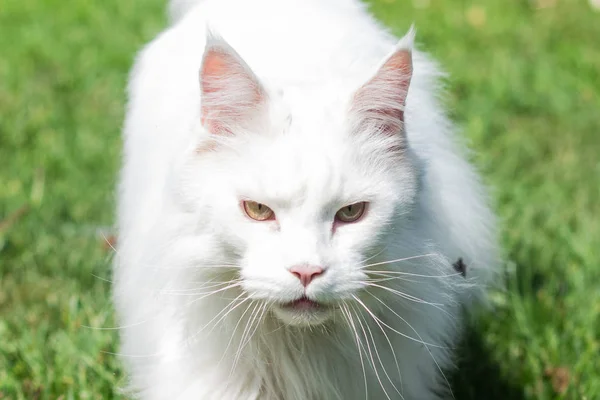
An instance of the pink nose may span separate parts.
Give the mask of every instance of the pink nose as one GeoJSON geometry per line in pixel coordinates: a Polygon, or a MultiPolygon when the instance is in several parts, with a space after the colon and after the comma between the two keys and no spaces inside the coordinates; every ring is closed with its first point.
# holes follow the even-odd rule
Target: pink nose
{"type": "Polygon", "coordinates": [[[298,278],[301,282],[304,287],[308,286],[309,283],[316,277],[323,273],[323,268],[318,266],[308,265],[298,265],[291,268],[290,272],[298,278]]]}

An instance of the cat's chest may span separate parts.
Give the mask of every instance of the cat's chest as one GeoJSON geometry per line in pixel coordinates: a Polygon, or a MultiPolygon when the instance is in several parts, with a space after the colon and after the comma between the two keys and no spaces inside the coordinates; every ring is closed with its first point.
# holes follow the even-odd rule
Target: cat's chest
{"type": "MultiPolygon", "coordinates": [[[[363,366],[356,352],[346,352],[334,345],[321,343],[313,349],[312,344],[300,343],[295,345],[290,344],[284,349],[277,350],[272,348],[267,352],[263,353],[265,367],[262,374],[254,375],[257,371],[249,371],[253,376],[248,380],[260,380],[260,390],[255,400],[321,400],[325,399],[362,400],[366,398],[378,399],[388,398],[381,388],[378,377],[374,375],[367,365],[363,366]]],[[[349,342],[348,346],[356,345],[349,342]]]]}

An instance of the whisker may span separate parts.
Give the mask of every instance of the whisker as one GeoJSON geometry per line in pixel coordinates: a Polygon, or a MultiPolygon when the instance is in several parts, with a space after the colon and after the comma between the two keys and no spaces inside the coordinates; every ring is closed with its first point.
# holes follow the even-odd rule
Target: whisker
{"type": "Polygon", "coordinates": [[[234,305],[235,301],[244,295],[244,292],[237,297],[233,300],[229,302],[226,306],[201,328],[194,333],[194,334],[183,341],[182,343],[192,341],[214,321],[218,318],[221,318],[215,323],[217,324],[226,316],[236,308],[240,306],[243,302],[237,303],[239,304],[234,305]]]}
{"type": "MultiPolygon", "coordinates": [[[[192,341],[217,318],[222,314],[225,313],[216,323],[217,324],[230,313],[236,308],[245,302],[248,298],[243,300],[243,301],[233,307],[231,307],[234,303],[240,297],[245,294],[242,293],[225,307],[212,319],[200,329],[195,333],[191,336],[181,341],[179,344],[184,344],[184,343],[192,341]]],[[[105,351],[101,351],[102,353],[121,357],[132,358],[148,358],[157,357],[162,354],[159,352],[153,354],[141,355],[132,355],[121,353],[117,353],[105,351]]],[[[98,329],[120,329],[124,327],[118,328],[95,328],[98,329]]],[[[141,323],[125,326],[128,327],[135,326],[141,323]]],[[[144,322],[148,321],[154,318],[152,318],[144,322]]]]}
{"type": "Polygon", "coordinates": [[[254,315],[251,322],[250,327],[249,333],[246,340],[241,344],[240,351],[238,355],[238,361],[241,356],[244,349],[250,342],[255,333],[258,329],[261,321],[265,313],[268,303],[265,302],[261,307],[259,303],[258,311],[254,315]],[[256,326],[253,325],[256,321],[256,326]]]}
{"type": "Polygon", "coordinates": [[[157,317],[153,317],[147,319],[143,321],[138,322],[126,325],[119,326],[115,327],[95,327],[84,325],[80,325],[80,327],[88,329],[103,331],[108,331],[126,329],[126,328],[135,327],[141,325],[150,321],[157,317]]]}
{"type": "Polygon", "coordinates": [[[232,284],[227,286],[223,288],[218,289],[207,294],[203,294],[201,297],[197,298],[185,305],[183,306],[186,307],[190,306],[196,302],[201,300],[207,297],[233,288],[241,286],[241,282],[237,282],[239,283],[232,284]]]}
{"type": "Polygon", "coordinates": [[[239,283],[243,280],[239,279],[234,279],[236,280],[224,281],[220,282],[209,285],[205,285],[193,288],[185,289],[167,289],[159,291],[158,293],[163,294],[176,295],[187,296],[202,295],[210,292],[198,292],[199,290],[212,288],[227,284],[239,283]]]}
{"type": "MultiPolygon", "coordinates": [[[[229,311],[222,316],[219,320],[214,323],[212,328],[211,329],[208,333],[209,334],[217,327],[220,322],[224,320],[227,316],[237,308],[244,304],[245,302],[249,300],[249,298],[247,297],[243,299],[243,300],[233,307],[231,307],[229,311]]],[[[245,294],[243,293],[242,293],[230,302],[229,304],[231,304],[236,301],[242,296],[245,294]]]]}
{"type": "Polygon", "coordinates": [[[254,334],[258,328],[259,327],[261,318],[264,316],[264,311],[267,303],[263,303],[265,304],[261,305],[253,320],[251,327],[253,326],[249,332],[247,336],[246,340],[242,345],[242,350],[250,342],[254,334]],[[254,325],[254,322],[256,322],[256,325],[254,325]]]}
{"type": "MultiPolygon", "coordinates": [[[[369,310],[367,306],[354,295],[352,297],[363,306],[373,319],[385,337],[394,358],[395,364],[397,369],[398,375],[400,382],[401,392],[403,392],[403,387],[402,376],[396,354],[393,346],[387,334],[379,321],[379,318],[375,316],[373,312],[369,310]]],[[[402,399],[404,399],[403,393],[398,392],[402,399]]],[[[389,375],[388,378],[389,380],[389,375]]]]}
{"type": "Polygon", "coordinates": [[[384,247],[384,248],[372,256],[369,257],[365,259],[360,262],[361,264],[371,260],[382,254],[387,248],[387,246],[384,247]]]}
{"type": "Polygon", "coordinates": [[[434,345],[424,342],[421,336],[411,324],[399,315],[386,304],[381,300],[369,292],[367,291],[373,297],[387,308],[394,314],[398,317],[405,323],[407,324],[409,328],[413,331],[425,346],[427,351],[436,365],[436,366],[446,383],[453,399],[455,399],[451,386],[449,382],[442,369],[430,350],[429,346],[436,347],[444,349],[453,349],[449,347],[445,347],[434,345]]]}
{"type": "Polygon", "coordinates": [[[342,314],[346,320],[349,326],[354,334],[357,346],[359,353],[359,357],[363,373],[364,380],[365,396],[365,400],[368,400],[368,387],[365,366],[362,355],[361,347],[363,347],[361,342],[357,331],[352,320],[350,312],[347,304],[343,303],[341,308],[342,314]]]}
{"type": "MultiPolygon", "coordinates": [[[[218,364],[216,365],[220,365],[228,351],[232,343],[234,338],[237,331],[237,329],[247,312],[250,310],[250,306],[255,302],[251,301],[249,305],[246,308],[238,320],[232,331],[232,333],[230,339],[228,343],[218,364]]],[[[250,301],[250,298],[245,299],[250,301]]]]}
{"type": "Polygon", "coordinates": [[[369,268],[374,266],[391,264],[392,263],[407,261],[420,258],[435,256],[437,254],[433,253],[428,253],[430,254],[426,254],[414,256],[403,258],[387,261],[384,261],[366,265],[362,266],[362,268],[369,268]]]}
{"type": "Polygon", "coordinates": [[[154,265],[150,266],[151,269],[156,270],[162,270],[167,269],[175,271],[187,270],[192,269],[226,269],[230,270],[235,269],[240,269],[240,266],[236,264],[225,264],[227,263],[211,264],[201,263],[195,264],[190,265],[174,266],[170,265],[160,266],[154,265]]]}
{"type": "MultiPolygon", "coordinates": [[[[138,326],[153,320],[154,319],[158,316],[154,316],[142,321],[126,325],[119,326],[115,327],[95,327],[84,325],[80,325],[81,327],[89,329],[98,330],[107,330],[105,331],[118,330],[125,329],[138,326]]],[[[212,293],[212,292],[205,295],[207,296],[202,296],[202,298],[207,297],[211,294],[218,293],[216,292],[212,293]]],[[[187,304],[183,306],[188,306],[192,303],[187,303],[189,304],[187,304]]],[[[194,301],[198,300],[200,299],[196,299],[194,301]]]]}
{"type": "MultiPolygon", "coordinates": [[[[141,355],[135,355],[122,353],[118,353],[106,351],[101,350],[101,353],[111,355],[128,358],[148,358],[157,357],[162,354],[159,352],[153,354],[141,355]]],[[[180,344],[185,344],[183,343],[188,342],[195,337],[213,321],[211,320],[202,328],[191,337],[187,338],[180,342],[180,344]]],[[[213,320],[230,307],[233,303],[233,300],[216,316],[213,320]]]]}
{"type": "Polygon", "coordinates": [[[113,250],[115,254],[119,254],[118,253],[116,249],[113,245],[111,241],[107,238],[104,232],[101,232],[101,234],[106,244],[113,250]]]}
{"type": "MultiPolygon", "coordinates": [[[[234,306],[235,301],[245,294],[243,293],[237,297],[233,300],[228,303],[220,312],[201,328],[197,331],[191,336],[182,340],[179,344],[183,344],[188,343],[192,341],[205,329],[216,319],[224,313],[226,314],[222,318],[223,318],[231,312],[236,308],[240,306],[245,300],[238,304],[234,306]]],[[[136,358],[139,357],[141,358],[144,357],[151,357],[158,356],[162,353],[157,353],[150,355],[122,355],[120,356],[136,358]]],[[[220,319],[217,323],[221,321],[223,319],[220,319]]]]}
{"type": "Polygon", "coordinates": [[[113,284],[114,282],[106,278],[104,278],[95,274],[91,273],[92,276],[102,281],[107,282],[113,284]]]}
{"type": "Polygon", "coordinates": [[[365,281],[366,286],[378,287],[386,290],[402,298],[418,303],[425,304],[431,306],[440,311],[452,319],[453,317],[448,311],[443,308],[445,305],[440,303],[436,303],[428,302],[424,300],[419,298],[391,288],[381,285],[366,283],[365,281]]]}
{"type": "Polygon", "coordinates": [[[377,283],[386,282],[395,280],[399,280],[403,282],[420,283],[419,281],[405,278],[403,277],[385,277],[383,278],[369,278],[363,281],[358,281],[358,283],[362,282],[377,283]]]}
{"type": "Polygon", "coordinates": [[[249,344],[252,338],[258,329],[267,309],[268,303],[265,302],[259,311],[260,315],[256,318],[256,324],[253,330],[248,337],[246,342],[243,347],[244,347],[249,344]]]}
{"type": "MultiPolygon", "coordinates": [[[[373,314],[372,317],[378,319],[380,323],[396,333],[407,339],[414,341],[423,345],[443,349],[449,349],[449,347],[423,341],[422,339],[419,340],[397,330],[390,326],[380,319],[373,314]]],[[[410,327],[414,332],[414,328],[401,316],[397,313],[380,299],[369,291],[365,291],[370,295],[387,308],[403,322],[410,327]]],[[[360,303],[360,300],[357,298],[356,300],[360,303]]]]}
{"type": "MultiPolygon", "coordinates": [[[[395,391],[400,395],[401,399],[405,399],[403,395],[398,389],[389,375],[381,359],[373,334],[367,321],[364,317],[359,314],[365,324],[374,347],[375,353],[378,359],[384,373],[388,379],[395,391]]],[[[383,330],[382,331],[387,339],[387,336],[383,330]]],[[[392,353],[395,355],[392,347],[392,353]]],[[[399,370],[399,365],[397,365],[397,366],[399,370]]],[[[399,375],[400,378],[400,372],[399,375]]],[[[391,347],[391,342],[390,345],[391,347]]]]}
{"type": "MultiPolygon", "coordinates": [[[[223,318],[246,301],[246,299],[234,306],[235,302],[245,293],[243,293],[231,301],[214,317],[206,324],[194,334],[186,339],[182,340],[180,344],[183,344],[192,340],[196,337],[216,319],[220,317],[224,313],[223,318]]],[[[82,327],[97,330],[118,330],[141,325],[158,317],[158,315],[137,323],[116,327],[98,328],[82,325],[82,327]]],[[[136,355],[110,352],[106,351],[101,351],[102,353],[129,358],[150,358],[160,356],[160,352],[144,355],[136,355]]],[[[184,305],[186,307],[197,301],[209,296],[240,285],[239,282],[238,284],[230,285],[224,288],[212,292],[197,299],[195,299],[191,302],[184,305]]],[[[220,319],[217,324],[222,320],[220,319]]]]}
{"type": "Polygon", "coordinates": [[[369,283],[365,281],[364,283],[368,284],[368,286],[377,287],[386,290],[403,298],[414,302],[429,305],[437,308],[441,311],[445,311],[441,308],[444,304],[428,302],[424,300],[414,296],[405,293],[395,289],[390,288],[386,286],[380,285],[373,283],[369,283]]]}
{"type": "MultiPolygon", "coordinates": [[[[357,321],[359,324],[363,333],[369,353],[371,363],[377,379],[384,393],[388,400],[392,400],[391,399],[384,386],[379,375],[379,373],[373,357],[373,355],[369,341],[365,330],[363,325],[361,321],[360,315],[355,309],[355,313],[357,317],[357,321]]],[[[379,360],[381,364],[381,360],[379,360]]]]}
{"type": "Polygon", "coordinates": [[[160,353],[156,353],[147,355],[136,355],[121,353],[100,350],[100,353],[119,357],[128,358],[149,358],[156,357],[160,356],[160,353]]]}
{"type": "Polygon", "coordinates": [[[377,271],[369,270],[365,273],[376,275],[399,275],[412,277],[427,278],[448,278],[458,276],[462,276],[461,273],[457,273],[438,275],[430,275],[411,273],[399,271],[377,271]]]}
{"type": "Polygon", "coordinates": [[[240,343],[237,350],[229,377],[230,379],[233,374],[241,357],[241,354],[243,350],[243,345],[245,342],[245,338],[251,328],[252,330],[252,325],[254,321],[255,316],[260,307],[260,303],[256,302],[250,315],[240,339],[240,343]]]}

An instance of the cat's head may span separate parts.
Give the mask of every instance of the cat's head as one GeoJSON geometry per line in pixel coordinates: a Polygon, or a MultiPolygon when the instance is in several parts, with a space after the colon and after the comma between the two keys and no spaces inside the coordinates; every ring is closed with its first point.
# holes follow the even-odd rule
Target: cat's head
{"type": "Polygon", "coordinates": [[[384,248],[388,233],[402,216],[409,213],[417,193],[417,173],[404,131],[404,109],[412,73],[412,32],[402,39],[394,51],[375,68],[369,78],[354,87],[298,87],[281,90],[266,87],[236,52],[220,37],[209,35],[200,72],[201,102],[201,122],[206,135],[197,146],[187,183],[192,188],[203,228],[210,230],[235,266],[242,290],[251,299],[269,303],[273,313],[286,323],[303,325],[318,324],[327,320],[339,305],[360,295],[367,278],[364,268],[384,248]]]}

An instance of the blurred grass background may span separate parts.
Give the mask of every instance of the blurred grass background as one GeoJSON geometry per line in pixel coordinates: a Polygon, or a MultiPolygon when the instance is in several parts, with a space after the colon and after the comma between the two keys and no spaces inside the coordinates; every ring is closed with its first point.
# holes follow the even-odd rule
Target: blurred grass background
{"type": "MultiPolygon", "coordinates": [[[[420,47],[432,53],[449,72],[448,105],[474,150],[474,159],[491,187],[502,223],[502,240],[507,258],[507,293],[493,296],[495,311],[476,323],[468,334],[453,381],[456,399],[600,399],[600,130],[600,5],[580,0],[370,0],[373,12],[395,32],[401,35],[415,21],[420,47]]],[[[117,351],[117,331],[85,328],[114,326],[110,301],[110,249],[103,238],[113,220],[115,177],[118,169],[125,83],[135,52],[165,26],[165,0],[70,0],[2,0],[0,7],[0,399],[98,399],[121,398],[116,388],[124,379],[117,358],[105,352],[117,351]]]]}

